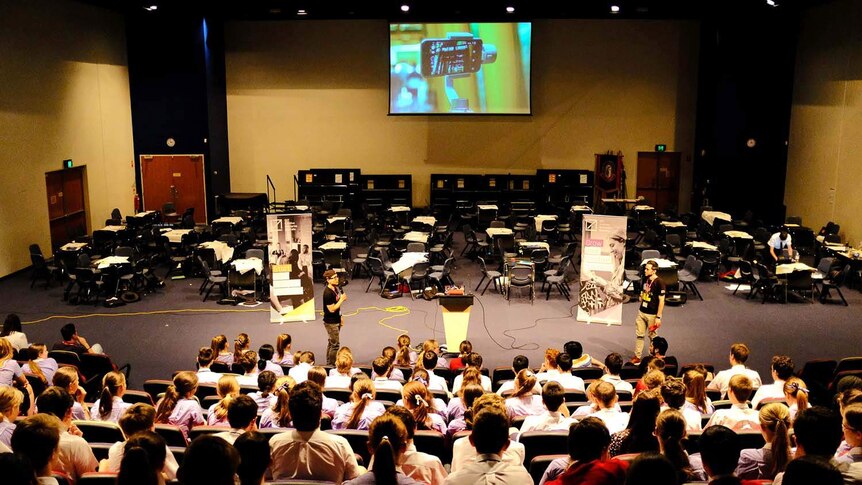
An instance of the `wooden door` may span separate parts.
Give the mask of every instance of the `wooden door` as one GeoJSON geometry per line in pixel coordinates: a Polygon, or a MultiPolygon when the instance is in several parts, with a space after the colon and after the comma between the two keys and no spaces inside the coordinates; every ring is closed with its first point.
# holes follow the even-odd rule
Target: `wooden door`
{"type": "Polygon", "coordinates": [[[637,187],[635,195],[645,197],[658,213],[670,208],[677,209],[679,197],[679,181],[680,175],[679,171],[681,156],[680,152],[638,152],[637,187]]]}
{"type": "Polygon", "coordinates": [[[204,175],[204,155],[141,155],[141,161],[142,197],[144,210],[162,210],[166,203],[173,203],[177,212],[181,214],[188,208],[194,208],[195,223],[207,223],[204,175]]]}
{"type": "Polygon", "coordinates": [[[85,184],[84,166],[70,169],[50,172],[45,173],[52,249],[54,250],[78,237],[87,234],[87,216],[84,190],[85,184]]]}

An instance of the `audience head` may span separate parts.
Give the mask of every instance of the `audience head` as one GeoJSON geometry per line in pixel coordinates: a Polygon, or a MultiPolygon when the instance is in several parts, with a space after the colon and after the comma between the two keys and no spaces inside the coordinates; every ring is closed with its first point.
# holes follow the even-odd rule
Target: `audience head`
{"type": "Polygon", "coordinates": [[[410,354],[411,350],[411,340],[409,336],[405,334],[401,334],[397,339],[397,343],[398,349],[395,358],[395,364],[402,366],[410,366],[411,364],[410,354]]]}
{"type": "Polygon", "coordinates": [[[747,360],[749,356],[750,352],[748,346],[743,343],[736,343],[731,346],[730,351],[730,359],[737,364],[744,364],[747,360]]]}
{"type": "Polygon", "coordinates": [[[0,338],[0,363],[2,363],[13,358],[14,354],[14,349],[11,344],[9,340],[5,338],[0,338]]]}
{"type": "Polygon", "coordinates": [[[564,352],[558,355],[556,361],[558,367],[561,372],[566,373],[571,373],[572,365],[572,359],[570,355],[564,352]]]}
{"type": "Polygon", "coordinates": [[[0,456],[0,470],[3,470],[5,480],[11,485],[39,485],[34,469],[29,459],[22,454],[16,453],[2,453],[0,456]]]}
{"type": "Polygon", "coordinates": [[[354,363],[353,355],[350,349],[346,347],[341,347],[336,355],[335,366],[338,373],[345,376],[349,376],[354,363]]]}
{"type": "Polygon", "coordinates": [[[843,411],[843,420],[842,424],[845,440],[851,447],[858,447],[862,446],[862,404],[857,404],[848,405],[843,411]]]}
{"type": "Polygon", "coordinates": [[[212,348],[208,347],[201,347],[198,354],[197,361],[199,368],[208,368],[211,364],[215,357],[214,353],[212,348]]]}
{"type": "Polygon", "coordinates": [[[59,442],[62,425],[57,417],[49,414],[39,413],[17,422],[11,437],[11,447],[16,453],[27,457],[37,475],[42,476],[50,475],[50,465],[52,460],[59,452],[59,442]]]}
{"type": "Polygon", "coordinates": [[[430,382],[430,377],[428,373],[425,369],[417,367],[414,371],[410,379],[412,381],[416,381],[428,386],[430,382]]]}
{"type": "Polygon", "coordinates": [[[276,382],[276,387],[274,393],[277,398],[271,409],[275,412],[274,420],[277,425],[284,428],[290,427],[291,421],[291,417],[289,407],[290,394],[293,388],[296,384],[293,378],[289,376],[282,376],[276,382]]]}
{"type": "Polygon", "coordinates": [[[301,351],[299,359],[299,363],[307,364],[312,365],[315,363],[315,356],[313,352],[309,351],[301,351]]]}
{"type": "Polygon", "coordinates": [[[783,485],[809,485],[813,484],[824,485],[843,485],[845,482],[842,473],[832,464],[828,458],[817,456],[805,456],[793,460],[788,464],[782,482],[783,485]]]}
{"type": "Polygon", "coordinates": [[[322,388],[326,387],[325,386],[325,382],[327,377],[326,369],[321,366],[315,366],[310,368],[307,375],[307,379],[317,384],[322,388]]]}
{"type": "Polygon", "coordinates": [[[118,423],[124,435],[128,438],[140,432],[150,430],[154,428],[156,410],[153,406],[145,403],[136,403],[127,409],[120,418],[118,423]]]}
{"type": "Polygon", "coordinates": [[[836,388],[837,393],[842,393],[848,390],[854,389],[862,391],[862,380],[859,376],[853,375],[849,375],[841,378],[838,382],[836,388]]]}
{"type": "Polygon", "coordinates": [[[213,337],[211,341],[211,348],[213,352],[214,358],[218,356],[222,352],[227,351],[227,347],[228,343],[226,335],[221,334],[213,337]]]}
{"type": "Polygon", "coordinates": [[[520,397],[532,394],[537,382],[537,379],[534,373],[528,369],[523,369],[517,373],[514,383],[515,387],[512,397],[520,397]]]}
{"type": "Polygon", "coordinates": [[[429,392],[425,385],[416,381],[411,381],[404,385],[401,392],[404,406],[413,413],[418,429],[431,429],[431,422],[429,413],[434,411],[433,404],[433,397],[429,392]]]}
{"type": "MultiPolygon", "coordinates": [[[[790,377],[785,382],[783,388],[786,400],[791,404],[795,403],[800,411],[809,407],[808,400],[808,394],[809,392],[804,381],[796,377],[790,377]]],[[[860,396],[862,396],[862,392],[860,392],[860,396]]]]}
{"type": "Polygon", "coordinates": [[[245,333],[240,333],[234,341],[234,361],[239,362],[242,357],[244,352],[248,350],[250,345],[250,340],[249,336],[245,333]]]}
{"type": "Polygon", "coordinates": [[[272,360],[274,355],[274,347],[269,344],[264,344],[260,346],[257,354],[259,359],[258,366],[260,370],[265,369],[267,361],[272,360]]]}
{"type": "Polygon", "coordinates": [[[12,313],[8,315],[5,319],[2,329],[0,332],[0,337],[9,336],[13,332],[22,332],[22,326],[20,318],[17,314],[12,313]]]}
{"type": "Polygon", "coordinates": [[[656,369],[648,371],[642,378],[644,384],[648,390],[659,388],[665,381],[667,377],[665,373],[661,370],[656,369]]]}
{"type": "Polygon", "coordinates": [[[439,353],[440,347],[438,341],[435,339],[428,339],[423,342],[423,352],[430,350],[436,353],[439,353]]]}
{"type": "Polygon", "coordinates": [[[166,423],[177,403],[181,399],[188,399],[195,393],[198,383],[198,379],[196,373],[189,371],[184,371],[178,373],[174,378],[172,384],[168,387],[162,400],[158,403],[155,421],[158,423],[166,423]]]}
{"type": "Polygon", "coordinates": [[[728,475],[733,473],[737,466],[740,454],[740,444],[739,439],[736,433],[727,427],[720,425],[716,425],[705,428],[699,440],[702,459],[705,469],[711,478],[720,475],[728,475]]]}
{"type": "Polygon", "coordinates": [[[318,428],[320,424],[322,405],[322,394],[321,389],[317,384],[307,381],[294,386],[290,393],[289,402],[289,409],[293,422],[295,428],[299,431],[312,431],[318,428]]]}
{"type": "Polygon", "coordinates": [[[686,388],[686,398],[702,413],[707,413],[706,397],[705,375],[697,369],[687,370],[683,375],[683,382],[686,388]]]}
{"type": "Polygon", "coordinates": [[[554,412],[559,411],[565,400],[565,390],[557,381],[549,381],[542,387],[542,400],[546,408],[550,411],[554,412]]]}
{"type": "Polygon", "coordinates": [[[476,399],[477,399],[485,394],[484,389],[479,384],[467,384],[460,389],[462,402],[465,408],[464,419],[468,429],[472,429],[473,419],[473,409],[476,399]]]}
{"type": "Polygon", "coordinates": [[[668,350],[668,343],[666,339],[660,336],[657,336],[653,338],[652,337],[650,347],[651,351],[650,354],[654,356],[665,356],[668,350]]]}
{"type": "Polygon", "coordinates": [[[611,441],[611,437],[605,424],[598,418],[590,416],[570,426],[568,436],[567,444],[568,452],[572,460],[584,463],[600,459],[606,456],[611,441]]]}
{"type": "Polygon", "coordinates": [[[413,414],[410,410],[403,406],[394,405],[388,408],[385,413],[393,416],[400,420],[404,425],[407,432],[407,437],[408,441],[413,439],[416,431],[416,422],[413,414]]]}
{"type": "Polygon", "coordinates": [[[494,454],[501,455],[509,445],[508,429],[509,425],[508,415],[506,411],[497,407],[487,407],[476,413],[473,423],[473,430],[469,438],[479,454],[494,454]]]}
{"type": "Polygon", "coordinates": [[[183,485],[234,485],[234,479],[240,460],[239,454],[235,448],[222,438],[211,435],[203,435],[193,440],[185,452],[182,465],[178,471],[178,478],[183,485]]]}
{"type": "Polygon", "coordinates": [[[804,410],[800,409],[793,424],[793,428],[797,444],[797,456],[810,455],[825,457],[831,457],[837,449],[842,439],[842,420],[839,414],[832,410],[821,406],[814,406],[804,410]]]}
{"type": "Polygon", "coordinates": [[[557,357],[560,353],[559,349],[549,348],[545,350],[544,359],[544,363],[545,368],[550,369],[557,369],[557,365],[556,361],[557,357]]]}
{"type": "Polygon", "coordinates": [[[385,346],[381,351],[381,355],[385,357],[393,363],[393,365],[398,364],[396,365],[410,366],[410,358],[408,352],[406,364],[401,364],[396,361],[397,352],[395,348],[391,346],[385,346]]]}
{"type": "Polygon", "coordinates": [[[159,484],[159,476],[165,464],[167,446],[165,440],[156,433],[148,430],[137,433],[125,442],[123,455],[117,479],[117,485],[134,485],[159,484]]]}
{"type": "Polygon", "coordinates": [[[625,485],[676,485],[680,484],[678,472],[674,464],[664,455],[657,453],[648,452],[639,454],[631,463],[627,471],[625,485]]]}
{"type": "Polygon", "coordinates": [[[22,392],[12,386],[0,386],[0,418],[4,418],[13,424],[18,416],[20,408],[24,400],[24,396],[22,392]]]}
{"type": "Polygon", "coordinates": [[[70,394],[63,388],[56,386],[51,386],[46,389],[36,400],[37,407],[40,413],[50,414],[62,420],[71,415],[71,410],[75,401],[70,394]]]}
{"type": "Polygon", "coordinates": [[[476,367],[468,367],[462,372],[461,389],[465,386],[469,384],[477,384],[481,385],[481,371],[476,367]]]}
{"type": "Polygon", "coordinates": [[[60,330],[61,336],[64,341],[71,341],[77,333],[75,325],[73,323],[69,323],[62,326],[60,330]]]}
{"type": "Polygon", "coordinates": [[[354,404],[353,410],[348,420],[345,424],[345,428],[350,429],[357,429],[360,423],[364,411],[369,403],[375,399],[376,393],[375,387],[373,381],[367,377],[356,380],[353,386],[353,391],[351,396],[351,400],[354,404]]]}
{"type": "Polygon", "coordinates": [[[246,375],[251,374],[256,372],[258,361],[258,357],[257,353],[251,350],[247,350],[242,352],[239,358],[235,360],[243,369],[246,375]]]}
{"type": "Polygon", "coordinates": [[[428,370],[432,370],[436,367],[438,360],[438,356],[436,352],[432,350],[425,350],[422,355],[422,367],[428,370]]]}
{"type": "Polygon", "coordinates": [[[483,359],[480,353],[475,352],[471,352],[466,355],[464,362],[467,366],[481,370],[483,362],[483,359]]]}
{"type": "Polygon", "coordinates": [[[264,397],[268,396],[274,388],[277,378],[274,372],[270,371],[263,371],[258,374],[257,383],[258,381],[258,389],[262,392],[264,397]]]}
{"type": "Polygon", "coordinates": [[[216,390],[219,397],[223,398],[232,398],[238,396],[240,392],[240,387],[236,378],[232,375],[223,375],[218,381],[216,390]]]}
{"type": "Polygon", "coordinates": [[[375,374],[379,377],[386,377],[389,372],[391,364],[391,360],[384,356],[379,356],[372,361],[372,368],[375,374]]]}
{"type": "Polygon", "coordinates": [[[240,480],[240,485],[260,485],[263,479],[267,469],[271,463],[271,459],[269,441],[266,436],[256,431],[251,430],[241,434],[236,440],[233,446],[239,454],[240,462],[237,469],[237,474],[240,480]]]}
{"type": "Polygon", "coordinates": [[[615,387],[612,383],[605,381],[596,381],[596,384],[592,391],[594,397],[597,403],[601,408],[606,409],[613,407],[617,400],[617,395],[615,387]]]}
{"type": "Polygon", "coordinates": [[[522,355],[518,355],[513,358],[512,366],[513,370],[516,374],[522,370],[529,368],[529,360],[526,356],[522,355]]]}
{"type": "Polygon", "coordinates": [[[686,391],[685,385],[681,379],[671,378],[667,378],[661,385],[660,391],[663,401],[671,408],[680,410],[685,403],[686,391]]]}
{"type": "Polygon", "coordinates": [[[289,353],[292,341],[291,335],[285,333],[278,335],[277,340],[276,339],[275,354],[280,362],[283,359],[285,355],[289,353]]]}
{"type": "Polygon", "coordinates": [[[257,417],[258,406],[254,399],[246,395],[241,395],[233,399],[228,406],[228,411],[227,415],[230,426],[234,429],[245,429],[254,423],[257,417]]]}
{"type": "Polygon", "coordinates": [[[398,465],[400,456],[406,451],[408,440],[408,432],[403,422],[398,418],[390,414],[384,414],[374,419],[369,428],[368,450],[374,455],[374,465],[372,472],[375,478],[374,482],[380,484],[397,484],[398,465]]]}
{"type": "Polygon", "coordinates": [[[624,364],[623,357],[619,353],[613,352],[606,357],[604,362],[608,372],[611,375],[619,375],[624,364]]]}
{"type": "Polygon", "coordinates": [[[102,389],[99,400],[98,414],[102,417],[109,416],[113,409],[113,398],[122,396],[126,388],[126,380],[124,374],[114,371],[105,374],[102,380],[102,389]]]}
{"type": "Polygon", "coordinates": [[[794,363],[790,357],[785,355],[775,355],[771,361],[771,371],[774,372],[777,379],[785,381],[789,378],[793,376],[794,368],[794,363]]]}
{"type": "Polygon", "coordinates": [[[733,376],[732,376],[729,382],[729,386],[728,397],[733,401],[734,397],[738,403],[744,403],[748,401],[753,392],[752,380],[743,374],[738,374],[733,376]]]}
{"type": "Polygon", "coordinates": [[[788,408],[782,403],[768,403],[761,408],[759,412],[759,419],[763,435],[771,444],[771,448],[773,460],[769,476],[775,476],[775,474],[784,470],[791,457],[789,430],[791,426],[791,420],[788,408]]]}
{"type": "Polygon", "coordinates": [[[688,456],[683,448],[682,441],[686,436],[686,430],[687,424],[681,412],[675,409],[667,409],[659,414],[656,420],[655,429],[655,435],[659,443],[660,450],[672,464],[675,470],[681,475],[687,475],[691,472],[691,467],[688,456]]]}
{"type": "Polygon", "coordinates": [[[473,351],[473,347],[471,342],[467,340],[463,340],[459,345],[459,354],[462,358],[466,356],[472,352],[473,351]]]}
{"type": "Polygon", "coordinates": [[[564,346],[564,351],[571,356],[573,360],[579,359],[583,354],[583,348],[581,343],[576,341],[568,341],[564,346]]]}

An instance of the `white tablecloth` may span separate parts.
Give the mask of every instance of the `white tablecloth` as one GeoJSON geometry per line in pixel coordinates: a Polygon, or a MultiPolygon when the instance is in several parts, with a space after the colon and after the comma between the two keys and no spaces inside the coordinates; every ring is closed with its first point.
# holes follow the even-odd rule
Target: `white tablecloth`
{"type": "Polygon", "coordinates": [[[234,249],[227,244],[223,242],[219,241],[209,241],[209,242],[200,243],[199,247],[213,249],[216,259],[222,262],[222,263],[226,263],[232,259],[234,253],[234,249]]]}
{"type": "Polygon", "coordinates": [[[234,225],[236,225],[244,221],[242,217],[221,217],[217,219],[212,221],[214,224],[217,223],[230,223],[234,225]]]}
{"type": "Polygon", "coordinates": [[[693,248],[704,249],[715,250],[719,249],[717,247],[708,243],[701,241],[689,241],[685,243],[687,244],[685,245],[690,246],[693,248]]]}
{"type": "Polygon", "coordinates": [[[394,212],[409,212],[410,208],[406,206],[393,206],[389,208],[389,211],[394,212]]]}
{"type": "Polygon", "coordinates": [[[780,275],[789,274],[798,271],[815,271],[816,269],[809,266],[805,264],[800,262],[795,263],[781,264],[776,266],[776,270],[775,274],[780,275]]]}
{"type": "Polygon", "coordinates": [[[635,205],[632,210],[639,211],[644,211],[655,210],[654,207],[646,205],[635,205]]]}
{"type": "Polygon", "coordinates": [[[191,229],[169,229],[162,234],[162,235],[168,238],[170,243],[178,244],[182,242],[182,237],[192,231],[191,229]]]}
{"type": "Polygon", "coordinates": [[[686,227],[684,223],[677,221],[662,221],[661,224],[662,225],[666,227],[686,227]]]}
{"type": "Polygon", "coordinates": [[[155,211],[144,211],[136,214],[133,217],[139,218],[146,217],[150,215],[155,213],[155,211]]]}
{"type": "Polygon", "coordinates": [[[261,275],[263,267],[263,263],[261,259],[254,257],[253,258],[239,259],[233,261],[232,264],[237,272],[244,274],[251,270],[254,270],[256,274],[261,275]]]}
{"type": "Polygon", "coordinates": [[[498,210],[498,206],[496,205],[488,205],[485,204],[481,205],[477,205],[477,208],[481,210],[498,210]]]}
{"type": "Polygon", "coordinates": [[[537,215],[534,217],[535,221],[536,230],[541,232],[542,222],[545,220],[554,220],[558,219],[556,215],[537,215]]]}
{"type": "Polygon", "coordinates": [[[347,243],[342,241],[330,241],[325,243],[318,248],[324,250],[343,250],[347,248],[347,243]]]}
{"type": "Polygon", "coordinates": [[[570,210],[572,212],[583,212],[592,213],[592,209],[588,206],[582,205],[573,205],[570,210]]]}
{"type": "Polygon", "coordinates": [[[110,225],[102,228],[100,230],[106,231],[117,232],[125,229],[125,226],[120,226],[110,225]]]}
{"type": "Polygon", "coordinates": [[[537,249],[544,249],[549,251],[549,245],[547,242],[537,241],[528,241],[519,243],[519,247],[530,249],[530,250],[537,249]]]}
{"type": "Polygon", "coordinates": [[[799,224],[791,223],[785,223],[784,226],[788,228],[796,228],[801,227],[799,224]]]}
{"type": "Polygon", "coordinates": [[[412,242],[418,242],[422,243],[427,244],[428,240],[430,236],[429,233],[422,232],[416,231],[411,231],[404,234],[403,239],[412,242]]]}
{"type": "Polygon", "coordinates": [[[99,269],[104,269],[112,265],[123,264],[129,263],[129,258],[122,256],[110,256],[98,260],[93,263],[99,269]]]}
{"type": "MultiPolygon", "coordinates": [[[[676,268],[678,263],[666,259],[658,258],[652,258],[651,260],[656,262],[661,269],[676,268]]],[[[649,260],[645,260],[641,262],[641,266],[645,265],[649,260]]]]}
{"type": "Polygon", "coordinates": [[[437,221],[435,217],[431,216],[418,216],[413,219],[413,222],[427,224],[433,227],[435,226],[437,221]]]}
{"type": "Polygon", "coordinates": [[[427,257],[428,253],[420,252],[405,252],[399,260],[393,263],[391,269],[397,274],[410,270],[415,264],[428,261],[427,257]]]}
{"type": "Polygon", "coordinates": [[[753,239],[753,237],[749,234],[743,231],[738,231],[732,230],[734,231],[725,231],[723,234],[729,237],[736,239],[753,239]]]}
{"type": "Polygon", "coordinates": [[[327,218],[327,222],[331,224],[338,221],[342,220],[346,220],[348,218],[345,216],[333,216],[327,218]]]}
{"type": "Polygon", "coordinates": [[[65,251],[75,251],[79,250],[84,247],[87,246],[87,243],[79,242],[70,242],[63,245],[60,249],[60,250],[65,251]]]}
{"type": "Polygon", "coordinates": [[[486,229],[486,234],[491,237],[503,235],[509,235],[513,234],[512,229],[506,228],[490,228],[486,229]]]}
{"type": "Polygon", "coordinates": [[[709,225],[713,225],[716,218],[731,222],[732,218],[730,214],[722,212],[716,211],[703,211],[701,218],[709,224],[709,225]]]}

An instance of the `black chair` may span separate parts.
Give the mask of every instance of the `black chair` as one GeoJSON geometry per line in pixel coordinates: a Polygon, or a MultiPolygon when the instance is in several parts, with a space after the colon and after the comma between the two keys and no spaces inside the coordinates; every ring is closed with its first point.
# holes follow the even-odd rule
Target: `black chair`
{"type": "MultiPolygon", "coordinates": [[[[117,481],[117,473],[103,472],[87,472],[80,476],[76,482],[76,485],[115,485],[117,481]]],[[[97,460],[102,458],[97,455],[97,460]]],[[[94,456],[96,453],[96,449],[94,449],[94,456]]],[[[106,451],[104,458],[107,458],[106,451]]]]}
{"type": "Polygon", "coordinates": [[[488,281],[485,286],[482,290],[481,295],[485,295],[484,294],[490,284],[493,283],[496,291],[499,291],[499,287],[498,283],[502,275],[499,271],[493,270],[488,270],[485,261],[482,257],[478,258],[482,274],[482,277],[476,287],[474,291],[478,291],[478,290],[482,283],[487,279],[488,281]]]}
{"type": "Polygon", "coordinates": [[[122,431],[117,423],[102,421],[79,421],[77,420],[73,422],[83,434],[83,438],[89,443],[113,443],[126,440],[122,431]]]}
{"type": "Polygon", "coordinates": [[[830,303],[834,300],[830,300],[831,290],[834,289],[838,294],[844,306],[848,306],[849,305],[842,293],[840,287],[845,283],[851,267],[848,263],[840,272],[835,273],[831,272],[824,277],[821,282],[819,301],[821,303],[830,303]]]}
{"type": "Polygon", "coordinates": [[[697,296],[703,302],[703,298],[695,284],[695,282],[699,279],[701,271],[703,267],[703,262],[695,259],[690,267],[686,266],[685,271],[680,271],[678,274],[678,281],[682,284],[684,289],[691,290],[693,294],[697,296]]]}
{"type": "Polygon", "coordinates": [[[569,459],[569,454],[555,454],[553,455],[543,455],[535,456],[529,463],[529,472],[534,482],[532,483],[539,484],[544,474],[551,462],[557,459],[569,459]]]}
{"type": "Polygon", "coordinates": [[[177,426],[165,424],[155,424],[155,432],[165,439],[167,446],[172,447],[176,447],[187,448],[188,443],[180,428],[177,426]]]}
{"type": "Polygon", "coordinates": [[[135,404],[136,403],[142,403],[146,404],[153,405],[154,403],[150,394],[145,391],[131,390],[126,390],[122,398],[124,402],[135,404]]]}
{"type": "Polygon", "coordinates": [[[325,432],[343,437],[348,441],[354,453],[362,457],[364,463],[369,463],[371,456],[367,446],[368,440],[368,430],[361,430],[345,429],[343,430],[330,430],[325,432]]]}
{"type": "Polygon", "coordinates": [[[44,256],[38,244],[31,244],[29,248],[32,267],[31,272],[31,288],[35,285],[36,281],[43,279],[45,280],[45,287],[48,288],[54,276],[59,274],[59,267],[49,263],[44,256]]]}
{"type": "Polygon", "coordinates": [[[169,380],[161,380],[154,379],[150,380],[146,380],[143,385],[144,389],[151,397],[154,403],[158,401],[158,396],[166,392],[167,388],[173,384],[173,382],[169,380]]]}
{"type": "Polygon", "coordinates": [[[195,426],[194,428],[190,429],[188,433],[189,441],[194,441],[197,437],[207,435],[223,432],[228,430],[223,426],[195,426]]]}
{"type": "Polygon", "coordinates": [[[535,289],[534,284],[535,280],[534,275],[534,269],[532,266],[524,265],[516,265],[511,269],[507,294],[507,300],[509,300],[511,295],[512,289],[516,289],[520,290],[525,288],[528,289],[531,305],[535,295],[535,289]]]}
{"type": "Polygon", "coordinates": [[[566,271],[567,271],[571,261],[571,256],[568,255],[563,257],[559,266],[554,272],[554,274],[546,275],[542,285],[543,290],[547,285],[546,296],[546,300],[549,300],[551,291],[555,286],[561,294],[565,296],[568,301],[570,298],[569,287],[566,278],[566,271]]]}
{"type": "Polygon", "coordinates": [[[525,446],[525,452],[524,463],[530,463],[535,456],[546,455],[555,454],[567,449],[568,432],[564,431],[529,431],[520,435],[519,442],[525,446]]]}
{"type": "Polygon", "coordinates": [[[598,367],[591,367],[585,367],[572,369],[572,374],[579,377],[585,381],[591,381],[596,380],[601,378],[604,373],[602,369],[598,367]]]}
{"type": "Polygon", "coordinates": [[[213,275],[209,266],[202,258],[198,257],[198,260],[204,272],[205,284],[206,292],[203,298],[203,302],[207,300],[212,290],[215,286],[219,287],[221,294],[223,298],[227,296],[227,276],[217,275],[213,275]]]}
{"type": "Polygon", "coordinates": [[[436,456],[444,463],[451,463],[451,446],[448,446],[445,435],[436,431],[430,430],[416,430],[414,437],[414,441],[417,451],[427,453],[431,455],[436,456]]]}

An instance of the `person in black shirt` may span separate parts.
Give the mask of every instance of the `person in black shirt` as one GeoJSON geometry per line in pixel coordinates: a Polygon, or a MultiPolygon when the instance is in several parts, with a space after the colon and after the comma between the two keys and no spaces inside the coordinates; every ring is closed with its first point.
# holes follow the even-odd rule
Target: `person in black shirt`
{"type": "Polygon", "coordinates": [[[73,352],[78,354],[91,353],[98,354],[103,352],[101,345],[97,344],[90,345],[85,338],[78,335],[74,324],[70,323],[63,326],[60,331],[63,340],[54,344],[51,350],[60,350],[73,352]]]}
{"type": "Polygon", "coordinates": [[[657,275],[658,263],[652,259],[645,263],[644,268],[645,281],[639,298],[640,304],[636,322],[636,340],[634,356],[631,362],[636,364],[640,363],[640,357],[643,350],[645,335],[648,329],[650,339],[654,338],[658,329],[661,325],[665,299],[666,287],[664,283],[657,275]]]}
{"type": "Polygon", "coordinates": [[[342,304],[346,301],[347,297],[338,286],[339,281],[339,277],[336,271],[332,270],[328,270],[324,272],[324,277],[326,284],[323,295],[323,320],[328,336],[327,359],[327,365],[334,365],[340,345],[340,329],[343,325],[343,318],[340,311],[342,304]]]}

